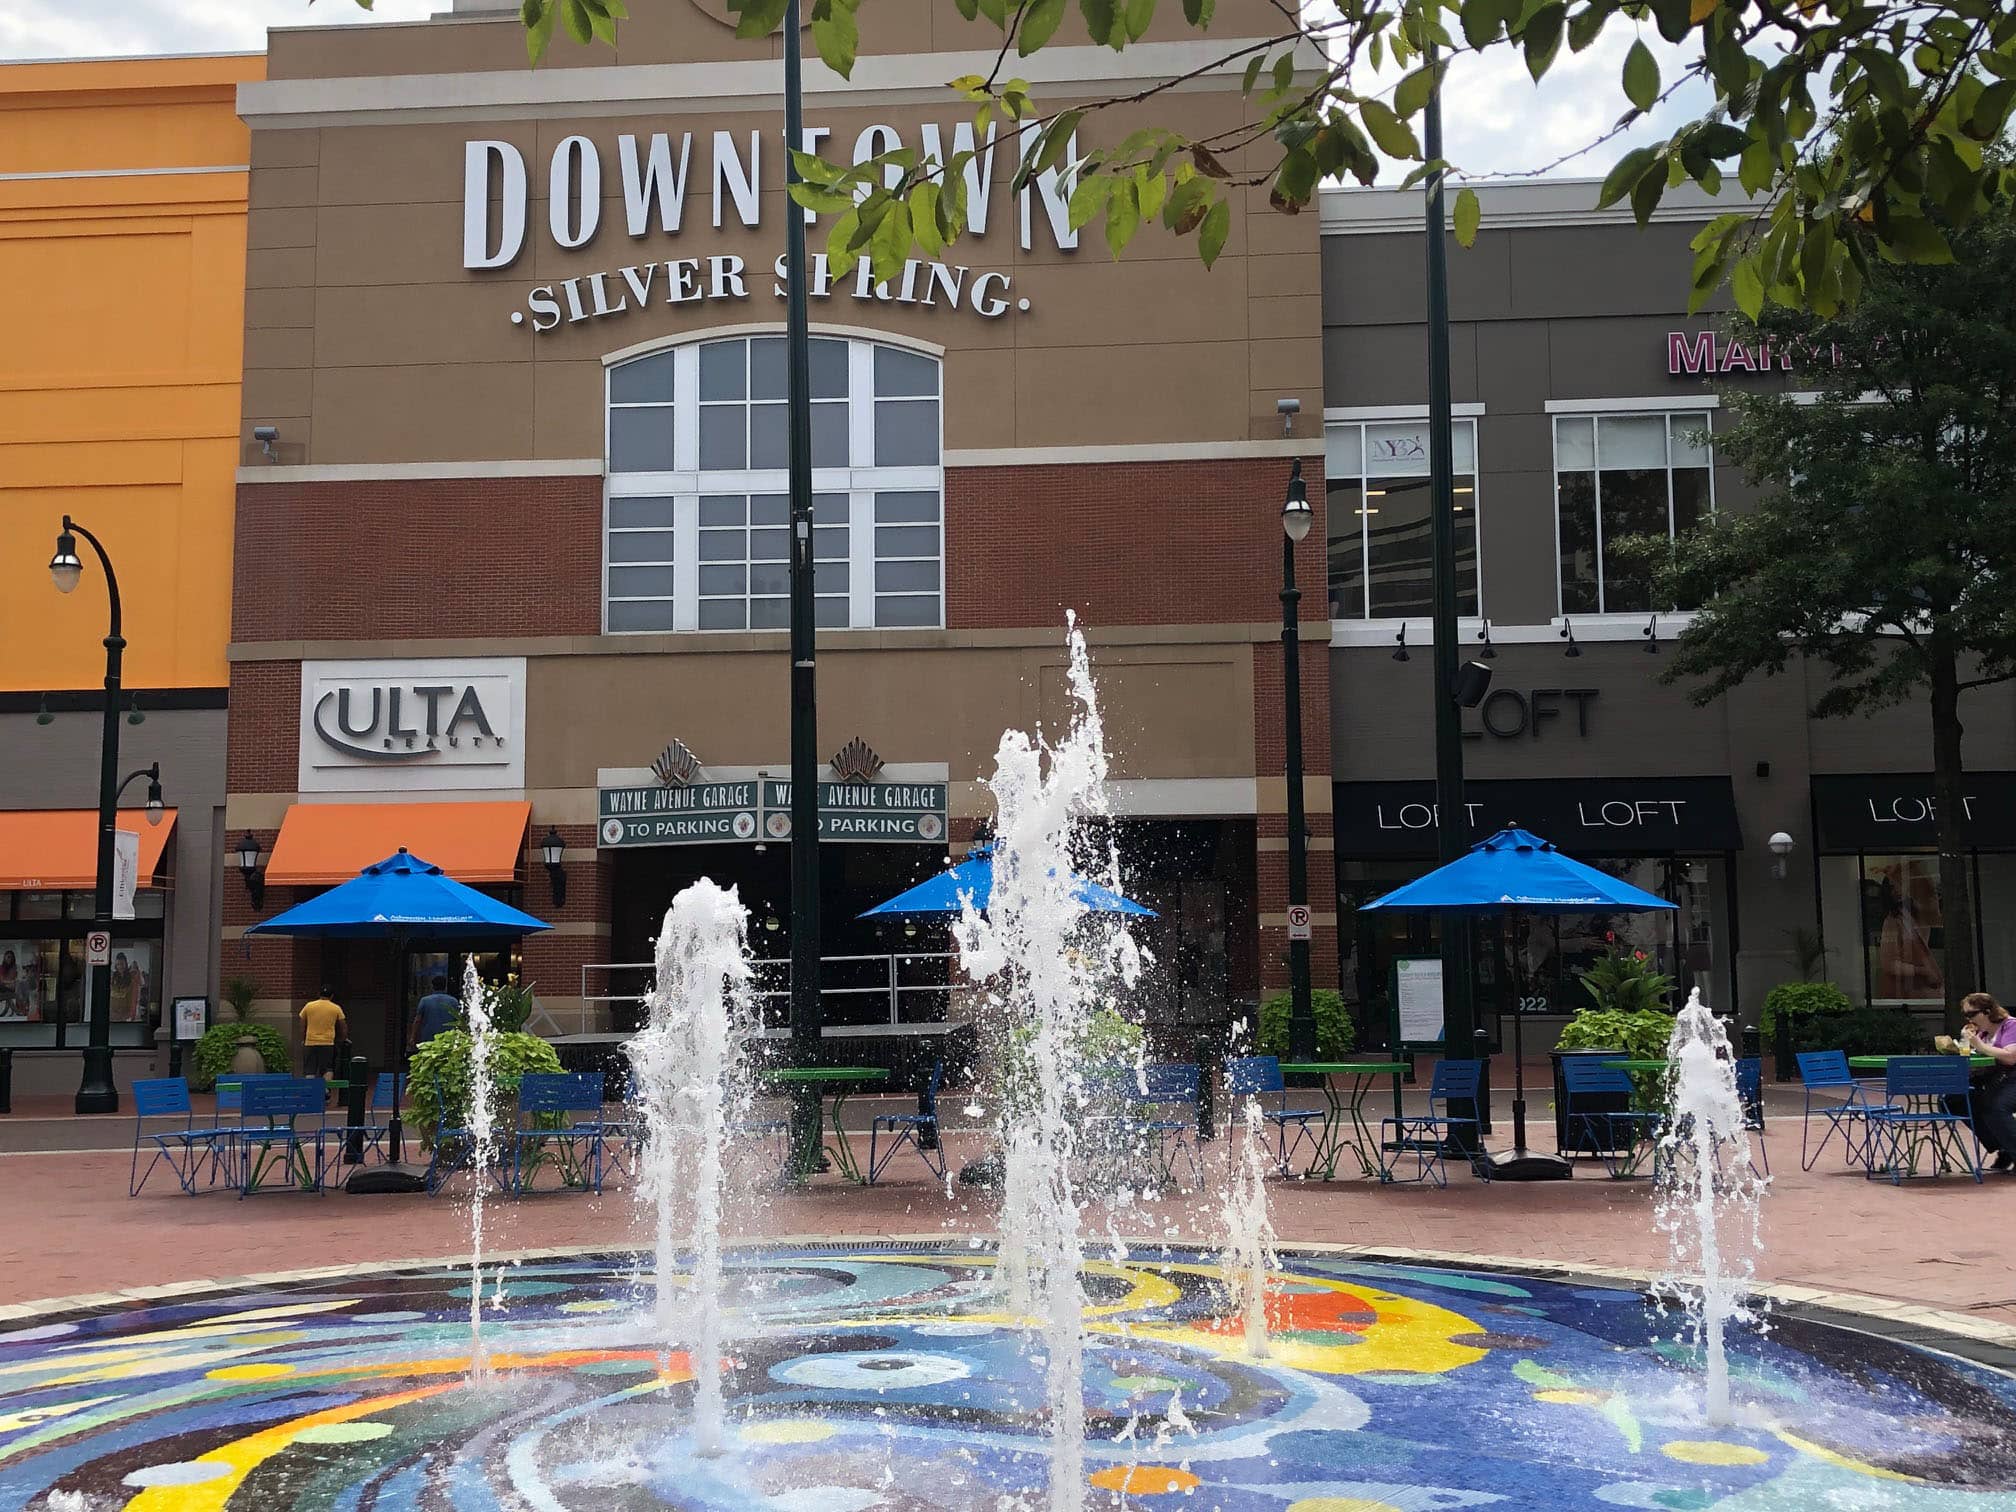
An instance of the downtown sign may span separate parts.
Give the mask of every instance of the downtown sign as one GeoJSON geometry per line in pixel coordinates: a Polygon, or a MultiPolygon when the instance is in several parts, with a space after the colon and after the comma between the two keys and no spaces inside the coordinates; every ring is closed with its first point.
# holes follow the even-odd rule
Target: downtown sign
{"type": "MultiPolygon", "coordinates": [[[[716,131],[617,135],[608,143],[577,133],[558,140],[545,164],[529,166],[521,149],[510,141],[473,139],[464,144],[462,267],[475,273],[511,268],[537,236],[531,207],[545,205],[544,237],[564,253],[589,248],[600,238],[635,243],[637,253],[609,266],[530,287],[508,319],[539,334],[657,304],[746,308],[753,298],[787,296],[787,268],[781,254],[769,269],[705,246],[685,254],[704,214],[708,230],[762,228],[765,133],[716,131]],[[530,194],[534,166],[543,166],[543,197],[530,194]],[[605,182],[612,197],[605,227],[605,182]]],[[[832,276],[825,253],[808,256],[807,298],[816,301],[842,296],[859,302],[964,311],[987,321],[1029,306],[1007,272],[913,257],[889,283],[875,283],[865,258],[845,279],[832,276]]],[[[959,242],[1005,266],[1012,256],[997,225],[988,244],[994,191],[1014,174],[996,171],[997,157],[1017,150],[990,123],[983,141],[967,120],[947,130],[925,122],[908,145],[894,126],[872,123],[853,137],[849,162],[858,163],[907,146],[928,161],[973,152],[965,171],[969,226],[959,242]]],[[[1074,251],[1079,238],[1069,219],[1070,180],[1052,167],[1013,193],[1018,249],[1034,250],[1040,221],[1057,250],[1074,251]]],[[[804,130],[803,150],[816,153],[831,128],[813,126],[804,130]]],[[[1020,151],[1034,145],[1035,133],[1019,134],[1020,151]]],[[[1064,156],[1067,163],[1077,158],[1075,135],[1064,156]]]]}
{"type": "Polygon", "coordinates": [[[523,785],[525,659],[521,658],[304,661],[302,671],[297,787],[300,792],[384,792],[516,789],[523,785]]]}

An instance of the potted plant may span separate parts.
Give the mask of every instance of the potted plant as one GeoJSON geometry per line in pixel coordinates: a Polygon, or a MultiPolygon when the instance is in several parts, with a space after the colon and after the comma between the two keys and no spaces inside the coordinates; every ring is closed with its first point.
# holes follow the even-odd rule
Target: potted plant
{"type": "Polygon", "coordinates": [[[232,1015],[231,1023],[239,1027],[229,1068],[236,1075],[256,1075],[267,1069],[267,1060],[251,1020],[257,987],[248,979],[241,976],[224,983],[223,995],[232,1015]]]}

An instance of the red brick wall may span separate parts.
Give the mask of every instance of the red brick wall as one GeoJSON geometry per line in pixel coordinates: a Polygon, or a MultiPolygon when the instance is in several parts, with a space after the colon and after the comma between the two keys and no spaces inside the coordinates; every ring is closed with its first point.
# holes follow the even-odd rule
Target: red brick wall
{"type": "Polygon", "coordinates": [[[235,795],[294,792],[299,774],[299,720],[301,669],[299,662],[232,663],[229,699],[232,716],[227,723],[227,792],[235,795]]]}
{"type": "MultiPolygon", "coordinates": [[[[1226,461],[1055,465],[951,470],[946,477],[946,619],[949,629],[1054,625],[1070,607],[1091,626],[1262,622],[1280,614],[1281,560],[1280,510],[1292,464],[1287,458],[1226,461]]],[[[1315,526],[1296,552],[1305,613],[1320,613],[1325,555],[1320,461],[1309,472],[1315,526]]]]}
{"type": "Polygon", "coordinates": [[[602,484],[598,477],[527,478],[247,484],[238,489],[232,638],[238,641],[597,633],[600,627],[602,484]]]}

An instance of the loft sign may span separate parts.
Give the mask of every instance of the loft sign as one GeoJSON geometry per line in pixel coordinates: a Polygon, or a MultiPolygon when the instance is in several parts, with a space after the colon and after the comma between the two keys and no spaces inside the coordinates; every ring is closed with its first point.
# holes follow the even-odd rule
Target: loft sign
{"type": "Polygon", "coordinates": [[[522,782],[524,661],[516,658],[480,658],[458,661],[445,659],[307,662],[303,664],[299,787],[304,791],[348,791],[408,787],[457,788],[518,787],[522,782]]]}
{"type": "MultiPolygon", "coordinates": [[[[621,234],[650,255],[617,266],[532,287],[510,319],[539,333],[660,303],[675,306],[747,301],[767,283],[775,299],[788,294],[786,261],[779,255],[766,277],[739,255],[700,250],[682,257],[684,228],[705,213],[711,230],[761,228],[764,133],[752,130],[744,141],[729,131],[616,135],[612,152],[587,135],[567,135],[556,144],[544,166],[545,235],[563,252],[589,248],[604,231],[604,183],[621,186],[621,234]]],[[[513,266],[535,233],[531,222],[530,169],[519,146],[499,139],[465,142],[463,267],[472,272],[513,266]]],[[[824,253],[809,258],[807,297],[959,310],[990,320],[1030,302],[1014,295],[1011,274],[933,260],[909,259],[898,279],[876,284],[864,259],[848,279],[835,281],[824,253]]],[[[944,162],[950,154],[975,153],[965,169],[970,239],[986,242],[995,177],[996,126],[990,124],[979,148],[971,122],[960,122],[949,134],[932,122],[920,126],[915,149],[923,159],[944,162]]],[[[1040,219],[1058,250],[1075,250],[1078,232],[1068,223],[1070,181],[1053,168],[1036,175],[1014,196],[1019,249],[1033,251],[1040,219]]],[[[861,163],[906,145],[896,127],[878,123],[861,129],[851,144],[851,163],[861,163]]],[[[802,150],[815,153],[832,128],[807,127],[802,150]]],[[[1021,133],[1021,151],[1034,146],[1034,133],[1021,133]]],[[[1066,161],[1076,158],[1075,136],[1066,151],[1066,161]]]]}

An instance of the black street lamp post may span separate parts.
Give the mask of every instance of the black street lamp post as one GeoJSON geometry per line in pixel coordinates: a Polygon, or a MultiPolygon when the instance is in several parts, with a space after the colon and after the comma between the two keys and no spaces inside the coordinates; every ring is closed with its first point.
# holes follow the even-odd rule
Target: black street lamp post
{"type": "MultiPolygon", "coordinates": [[[[108,632],[103,641],[106,652],[93,929],[109,937],[113,920],[114,860],[118,797],[126,784],[119,779],[119,695],[124,647],[120,593],[110,558],[97,537],[65,514],[49,569],[58,591],[68,594],[79,584],[83,565],[75,549],[80,536],[94,548],[106,581],[110,614],[108,632]]],[[[81,1082],[74,1104],[77,1114],[118,1112],[120,1101],[114,1080],[110,1035],[111,964],[108,958],[91,964],[87,978],[88,1043],[83,1053],[81,1082]]],[[[159,823],[161,798],[157,765],[149,770],[149,821],[159,823]]],[[[125,782],[144,774],[135,772],[125,782]]]]}
{"type": "Polygon", "coordinates": [[[1294,461],[1282,508],[1283,544],[1283,584],[1280,594],[1283,616],[1284,727],[1287,825],[1288,901],[1291,914],[1289,952],[1291,996],[1288,1044],[1291,1060],[1311,1061],[1317,1056],[1317,1036],[1311,994],[1309,942],[1291,916],[1308,905],[1307,858],[1300,696],[1299,633],[1299,589],[1296,583],[1295,549],[1310,531],[1313,518],[1299,458],[1294,461]]]}
{"type": "MultiPolygon", "coordinates": [[[[817,755],[813,506],[809,374],[808,266],[804,214],[786,195],[788,471],[791,532],[789,580],[791,743],[791,972],[790,1020],[794,1057],[801,1065],[813,1059],[824,1031],[821,995],[821,882],[818,837],[819,759],[817,755]]],[[[800,179],[791,153],[804,147],[800,21],[800,0],[789,0],[784,21],[785,158],[787,187],[800,179]]],[[[820,1152],[820,1096],[815,1086],[794,1088],[791,1135],[794,1173],[807,1174],[820,1152]]]]}

